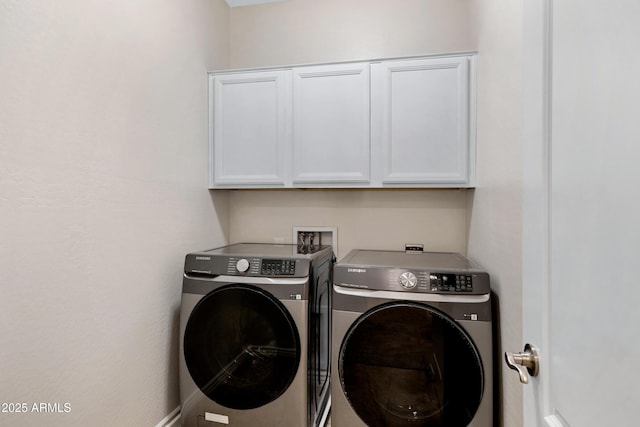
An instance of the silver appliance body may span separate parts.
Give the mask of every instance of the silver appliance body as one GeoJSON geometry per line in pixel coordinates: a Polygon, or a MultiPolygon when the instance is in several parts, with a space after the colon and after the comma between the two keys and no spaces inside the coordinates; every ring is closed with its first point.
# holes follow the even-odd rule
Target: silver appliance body
{"type": "Polygon", "coordinates": [[[223,426],[251,427],[258,426],[317,426],[324,422],[330,403],[330,307],[333,255],[330,246],[324,246],[309,254],[299,254],[295,245],[256,244],[242,243],[200,252],[191,253],[186,256],[180,317],[179,375],[180,379],[181,423],[182,427],[223,426]]]}
{"type": "Polygon", "coordinates": [[[462,255],[454,253],[411,253],[388,251],[354,250],[334,266],[332,349],[332,427],[423,427],[493,427],[493,346],[491,297],[488,274],[462,255]]]}

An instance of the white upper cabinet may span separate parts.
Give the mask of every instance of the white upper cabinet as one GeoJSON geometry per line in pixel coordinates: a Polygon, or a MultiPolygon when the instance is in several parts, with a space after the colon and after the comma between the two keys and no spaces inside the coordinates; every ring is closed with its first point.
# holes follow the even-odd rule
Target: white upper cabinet
{"type": "Polygon", "coordinates": [[[214,115],[210,127],[210,187],[258,187],[263,186],[284,187],[288,179],[290,132],[290,70],[271,71],[210,75],[210,114],[214,115]]]}
{"type": "Polygon", "coordinates": [[[430,58],[407,60],[384,61],[371,64],[372,92],[372,142],[375,148],[374,162],[378,179],[382,186],[431,186],[464,187],[472,185],[475,150],[475,132],[472,127],[475,114],[471,99],[472,56],[454,56],[443,58],[430,58]]]}
{"type": "Polygon", "coordinates": [[[210,188],[302,188],[307,187],[350,188],[421,187],[473,187],[475,171],[475,53],[400,59],[290,67],[278,69],[210,73],[210,188]]]}
{"type": "Polygon", "coordinates": [[[297,186],[335,184],[368,184],[370,171],[370,138],[369,63],[352,63],[344,64],[293,68],[293,184],[297,186]]]}

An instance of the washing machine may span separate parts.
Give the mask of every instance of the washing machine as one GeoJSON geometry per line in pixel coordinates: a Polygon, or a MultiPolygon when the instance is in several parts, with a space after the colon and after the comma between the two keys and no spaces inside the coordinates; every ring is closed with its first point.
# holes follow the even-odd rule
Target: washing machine
{"type": "Polygon", "coordinates": [[[332,355],[332,427],[424,427],[493,427],[492,313],[489,275],[470,260],[456,253],[413,252],[353,250],[334,266],[332,355]]]}
{"type": "Polygon", "coordinates": [[[249,427],[318,426],[323,424],[329,409],[330,393],[330,369],[331,281],[334,257],[330,245],[308,248],[300,254],[296,245],[241,243],[186,255],[180,318],[179,372],[181,407],[181,423],[183,427],[224,426],[249,427]]]}

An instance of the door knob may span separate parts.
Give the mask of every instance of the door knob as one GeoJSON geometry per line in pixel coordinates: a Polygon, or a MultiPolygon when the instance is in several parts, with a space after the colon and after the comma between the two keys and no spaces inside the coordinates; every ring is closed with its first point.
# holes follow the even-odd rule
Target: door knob
{"type": "Polygon", "coordinates": [[[529,380],[529,375],[534,377],[538,375],[539,369],[539,360],[537,351],[535,347],[527,343],[523,352],[517,353],[505,352],[505,359],[508,366],[519,373],[520,383],[527,384],[529,380]]]}

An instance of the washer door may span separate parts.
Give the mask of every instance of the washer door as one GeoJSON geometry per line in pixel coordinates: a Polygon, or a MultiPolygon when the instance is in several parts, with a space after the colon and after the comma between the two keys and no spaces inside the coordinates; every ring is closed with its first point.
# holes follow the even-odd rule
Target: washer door
{"type": "Polygon", "coordinates": [[[358,416],[369,426],[399,426],[462,427],[467,426],[474,416],[481,402],[483,391],[483,371],[480,356],[471,339],[452,318],[434,308],[414,302],[398,301],[379,306],[365,313],[357,319],[348,331],[343,341],[339,356],[339,375],[345,395],[358,416]]]}
{"type": "Polygon", "coordinates": [[[184,353],[186,365],[195,383],[205,395],[219,404],[232,409],[254,409],[275,400],[289,387],[297,372],[300,360],[300,339],[294,320],[281,302],[267,292],[253,286],[234,284],[222,287],[209,293],[194,307],[186,326],[184,336],[184,353]]]}

